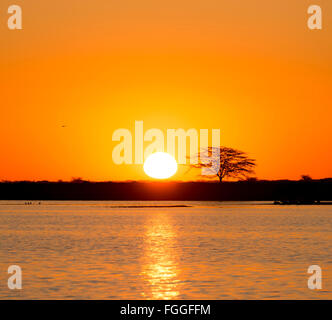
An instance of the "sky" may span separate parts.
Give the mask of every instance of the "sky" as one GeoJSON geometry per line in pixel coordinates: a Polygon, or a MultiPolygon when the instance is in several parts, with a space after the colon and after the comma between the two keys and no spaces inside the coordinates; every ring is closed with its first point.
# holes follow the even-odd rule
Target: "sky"
{"type": "MultiPolygon", "coordinates": [[[[261,179],[298,179],[304,173],[316,178],[332,177],[331,123],[332,113],[332,2],[327,0],[314,1],[323,8],[323,30],[311,30],[307,28],[307,10],[312,1],[300,0],[289,1],[241,0],[224,1],[218,0],[141,0],[89,0],[73,1],[17,0],[23,11],[23,30],[12,31],[7,28],[7,9],[14,2],[2,0],[0,6],[0,112],[0,180],[70,180],[73,176],[95,181],[116,180],[137,180],[148,179],[141,165],[114,165],[111,152],[118,143],[111,140],[113,132],[121,127],[134,131],[135,121],[144,121],[144,129],[157,128],[166,133],[166,129],[220,129],[222,145],[242,150],[257,161],[256,176],[261,179]]],[[[194,180],[198,174],[181,167],[173,179],[180,180],[194,180]]]]}

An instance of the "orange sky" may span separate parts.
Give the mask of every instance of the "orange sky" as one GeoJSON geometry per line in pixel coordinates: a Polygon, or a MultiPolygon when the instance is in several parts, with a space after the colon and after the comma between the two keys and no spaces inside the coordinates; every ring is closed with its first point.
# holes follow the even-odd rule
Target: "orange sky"
{"type": "MultiPolygon", "coordinates": [[[[332,111],[332,1],[314,1],[323,9],[323,30],[309,31],[306,24],[308,7],[313,1],[217,0],[120,1],[106,0],[65,1],[21,0],[14,2],[23,8],[23,31],[11,31],[7,29],[7,8],[14,3],[6,0],[0,3],[0,32],[1,40],[0,63],[1,106],[0,129],[0,179],[17,180],[29,179],[68,180],[75,176],[93,180],[113,180],[146,179],[142,166],[116,166],[112,161],[112,151],[117,142],[112,142],[112,133],[119,128],[133,129],[135,120],[144,120],[144,129],[157,128],[164,130],[174,128],[221,129],[221,144],[245,151],[257,160],[256,176],[262,179],[298,179],[301,174],[309,174],[314,178],[332,177],[331,125],[332,111]]],[[[181,169],[174,179],[192,179],[193,175],[185,174],[181,169]]]]}

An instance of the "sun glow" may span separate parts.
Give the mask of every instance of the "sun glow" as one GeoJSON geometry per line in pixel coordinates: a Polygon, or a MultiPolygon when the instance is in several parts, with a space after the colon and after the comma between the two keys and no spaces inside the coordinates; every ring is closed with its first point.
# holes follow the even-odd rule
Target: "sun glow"
{"type": "Polygon", "coordinates": [[[162,152],[158,152],[150,155],[146,160],[143,167],[145,173],[149,176],[153,178],[160,179],[164,179],[168,178],[172,176],[176,173],[177,169],[177,163],[175,159],[170,154],[162,152]]]}

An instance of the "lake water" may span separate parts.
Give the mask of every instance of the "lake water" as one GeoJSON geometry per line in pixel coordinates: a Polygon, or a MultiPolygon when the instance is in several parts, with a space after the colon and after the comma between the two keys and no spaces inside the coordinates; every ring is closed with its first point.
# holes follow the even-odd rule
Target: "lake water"
{"type": "Polygon", "coordinates": [[[277,299],[332,299],[332,206],[275,206],[269,203],[239,202],[152,202],[122,201],[88,202],[72,201],[68,202],[44,201],[25,205],[23,201],[0,201],[0,298],[39,299],[277,299]],[[9,290],[7,284],[8,277],[7,270],[10,265],[18,265],[22,268],[23,290],[9,290]],[[322,269],[322,290],[309,290],[307,283],[309,276],[307,270],[310,265],[319,265],[322,269]],[[157,206],[186,205],[191,207],[158,207],[157,206]]]}

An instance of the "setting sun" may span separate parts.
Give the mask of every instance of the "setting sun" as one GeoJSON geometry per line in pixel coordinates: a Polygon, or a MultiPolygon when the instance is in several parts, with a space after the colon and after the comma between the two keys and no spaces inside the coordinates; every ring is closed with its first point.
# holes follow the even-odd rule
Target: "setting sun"
{"type": "Polygon", "coordinates": [[[146,160],[143,167],[144,168],[144,172],[150,177],[158,179],[164,179],[168,178],[172,176],[176,173],[177,169],[177,163],[175,159],[170,154],[162,152],[158,152],[150,155],[146,160]]]}
{"type": "MultiPolygon", "coordinates": [[[[73,300],[71,312],[95,313],[95,308],[113,318],[220,318],[226,311],[237,312],[238,301],[242,299],[252,315],[260,312],[260,301],[276,301],[278,307],[270,310],[280,319],[285,312],[280,308],[282,300],[290,301],[295,310],[297,301],[332,300],[332,126],[332,0],[263,0],[245,1],[191,0],[147,1],[89,0],[80,1],[0,0],[0,115],[0,304],[9,299],[8,312],[21,311],[25,317],[30,308],[12,308],[14,301],[56,300],[54,311],[62,315],[57,301],[73,300]]],[[[35,316],[38,305],[31,305],[31,315],[35,316]]],[[[314,317],[318,308],[311,308],[314,317]]]]}

